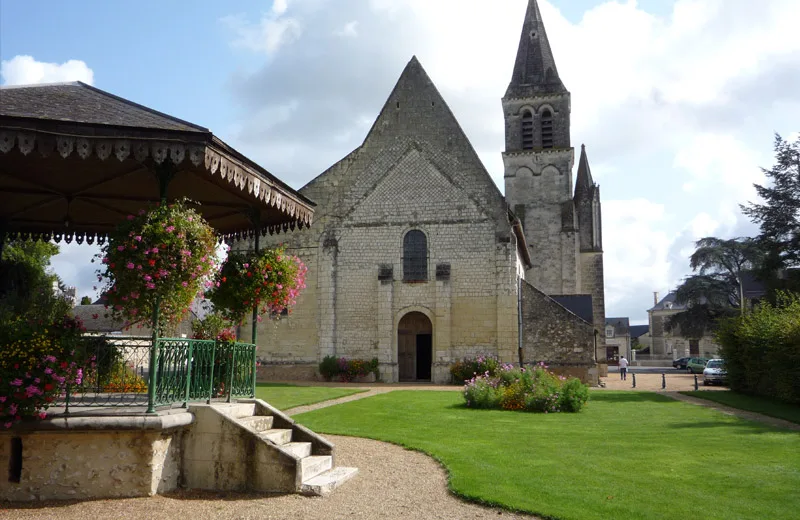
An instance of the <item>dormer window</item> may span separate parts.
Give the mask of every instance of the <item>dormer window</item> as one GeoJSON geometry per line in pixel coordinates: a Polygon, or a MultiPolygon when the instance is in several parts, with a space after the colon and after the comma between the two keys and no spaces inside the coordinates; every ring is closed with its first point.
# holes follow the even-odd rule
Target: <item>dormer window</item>
{"type": "Polygon", "coordinates": [[[612,327],[607,327],[605,331],[606,333],[606,338],[614,338],[614,328],[612,327]]]}
{"type": "Polygon", "coordinates": [[[542,148],[549,149],[553,149],[553,120],[552,113],[549,109],[545,109],[541,115],[541,136],[542,148]]]}
{"type": "Polygon", "coordinates": [[[534,139],[533,116],[531,112],[527,110],[525,110],[522,115],[522,150],[531,150],[534,146],[534,139]]]}

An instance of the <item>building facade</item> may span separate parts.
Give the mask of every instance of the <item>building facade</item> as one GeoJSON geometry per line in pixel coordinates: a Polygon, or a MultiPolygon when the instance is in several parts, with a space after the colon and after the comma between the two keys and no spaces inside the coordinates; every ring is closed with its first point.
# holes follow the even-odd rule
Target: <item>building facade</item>
{"type": "Polygon", "coordinates": [[[547,363],[558,371],[596,381],[595,345],[604,322],[599,190],[592,180],[584,150],[581,157],[576,188],[572,184],[573,155],[569,135],[569,94],[558,79],[536,0],[529,1],[514,73],[503,103],[506,126],[506,192],[505,197],[492,180],[448,106],[416,57],[409,62],[362,145],[299,191],[317,204],[314,226],[282,237],[266,237],[267,244],[283,243],[308,265],[307,287],[290,316],[259,326],[259,376],[265,379],[313,379],[319,361],[326,356],[379,360],[382,380],[449,382],[449,365],[464,357],[491,353],[505,362],[547,363]],[[591,310],[588,317],[556,299],[564,295],[580,296],[591,310]]]}

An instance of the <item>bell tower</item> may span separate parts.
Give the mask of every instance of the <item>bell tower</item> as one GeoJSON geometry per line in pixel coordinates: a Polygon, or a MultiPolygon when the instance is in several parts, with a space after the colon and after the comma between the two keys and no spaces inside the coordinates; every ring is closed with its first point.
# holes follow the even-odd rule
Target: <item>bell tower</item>
{"type": "Polygon", "coordinates": [[[526,273],[526,279],[547,294],[575,294],[580,291],[578,223],[573,202],[573,184],[572,173],[574,154],[570,138],[570,94],[559,77],[537,0],[529,0],[521,35],[512,77],[502,103],[505,121],[506,148],[503,156],[505,171],[505,195],[510,207],[522,222],[534,267],[526,273]]]}

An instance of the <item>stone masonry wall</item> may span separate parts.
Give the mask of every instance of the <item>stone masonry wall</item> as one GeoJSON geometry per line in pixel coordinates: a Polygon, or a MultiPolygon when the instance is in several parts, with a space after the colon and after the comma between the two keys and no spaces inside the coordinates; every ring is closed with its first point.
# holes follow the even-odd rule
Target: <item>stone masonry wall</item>
{"type": "Polygon", "coordinates": [[[596,364],[594,358],[594,327],[572,313],[528,283],[524,281],[522,294],[523,326],[523,359],[526,365],[541,362],[548,365],[555,371],[568,372],[572,375],[579,375],[584,382],[595,384],[597,380],[596,364]]]}
{"type": "Polygon", "coordinates": [[[11,439],[18,436],[22,441],[22,475],[19,483],[10,482],[7,478],[0,479],[0,498],[14,501],[78,499],[147,496],[176,489],[179,484],[182,431],[165,432],[127,431],[79,432],[38,432],[7,432],[0,434],[0,461],[7,465],[11,455],[11,439]]]}

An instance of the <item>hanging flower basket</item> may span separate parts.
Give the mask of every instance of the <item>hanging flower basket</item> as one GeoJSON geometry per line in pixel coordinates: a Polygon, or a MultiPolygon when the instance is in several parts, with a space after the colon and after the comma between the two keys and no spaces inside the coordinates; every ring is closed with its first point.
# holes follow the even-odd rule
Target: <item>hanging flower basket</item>
{"type": "Polygon", "coordinates": [[[103,266],[98,272],[98,281],[105,281],[106,306],[115,318],[155,326],[152,322],[153,313],[157,300],[160,305],[159,326],[174,325],[180,322],[197,296],[202,296],[203,287],[210,286],[210,280],[216,266],[216,238],[213,230],[199,214],[183,200],[167,204],[157,204],[148,211],[140,210],[138,215],[130,215],[114,230],[99,256],[103,266]]]}
{"type": "Polygon", "coordinates": [[[207,293],[207,297],[222,316],[233,323],[241,325],[254,308],[258,311],[259,317],[264,314],[279,315],[293,306],[301,290],[305,288],[306,267],[297,256],[287,255],[283,246],[272,249],[265,249],[257,253],[230,252],[222,267],[216,276],[211,290],[207,293]]]}

